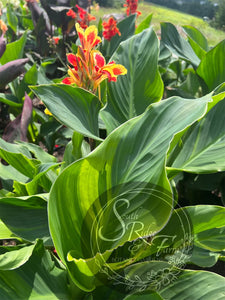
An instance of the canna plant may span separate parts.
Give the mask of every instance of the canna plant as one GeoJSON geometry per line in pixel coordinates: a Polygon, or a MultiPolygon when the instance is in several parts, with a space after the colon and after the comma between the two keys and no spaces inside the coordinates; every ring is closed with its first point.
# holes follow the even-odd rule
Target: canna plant
{"type": "Polygon", "coordinates": [[[31,85],[30,89],[45,105],[54,118],[72,131],[71,141],[67,144],[62,162],[59,166],[54,158],[38,146],[24,142],[17,145],[0,140],[0,155],[8,165],[1,165],[4,187],[1,191],[0,208],[0,238],[9,241],[14,240],[16,245],[10,246],[5,242],[0,248],[0,295],[3,299],[179,299],[219,299],[225,295],[225,280],[223,276],[207,271],[194,269],[214,266],[217,261],[224,261],[225,210],[222,203],[181,206],[178,184],[184,174],[193,174],[201,176],[212,174],[222,174],[225,169],[224,151],[225,141],[225,98],[223,68],[219,67],[224,56],[223,42],[212,49],[199,52],[203,48],[199,33],[192,28],[187,28],[189,42],[183,39],[171,24],[162,24],[162,34],[161,45],[154,31],[149,25],[150,16],[135,30],[135,16],[130,16],[117,25],[122,36],[116,35],[109,41],[117,40],[117,49],[110,48],[112,55],[108,63],[97,47],[101,41],[96,28],[91,26],[84,30],[77,24],[76,28],[80,42],[76,54],[68,53],[68,74],[58,83],[31,85]],[[180,66],[182,60],[185,64],[179,78],[173,81],[169,76],[176,66],[180,66]],[[199,83],[196,90],[187,87],[192,74],[199,83]],[[184,90],[185,83],[188,96],[183,99],[176,90],[184,90]],[[124,38],[124,24],[129,24],[129,31],[124,38]],[[162,96],[172,90],[174,95],[168,98],[162,96]],[[172,61],[171,51],[180,59],[172,61]],[[167,86],[164,94],[164,82],[172,84],[167,86]],[[13,190],[9,186],[9,178],[13,184],[13,190]]]}

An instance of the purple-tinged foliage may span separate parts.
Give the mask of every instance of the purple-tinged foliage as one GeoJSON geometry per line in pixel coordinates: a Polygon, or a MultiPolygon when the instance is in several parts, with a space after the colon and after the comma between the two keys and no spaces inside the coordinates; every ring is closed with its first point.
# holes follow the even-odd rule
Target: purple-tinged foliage
{"type": "Polygon", "coordinates": [[[5,129],[4,133],[2,137],[5,141],[10,142],[12,142],[16,140],[27,141],[27,132],[28,126],[31,120],[32,114],[32,110],[33,106],[32,101],[29,96],[25,92],[25,98],[22,113],[17,116],[16,119],[9,123],[5,129]]]}
{"type": "Polygon", "coordinates": [[[4,89],[7,84],[12,81],[16,78],[21,74],[25,72],[25,67],[24,69],[25,64],[30,60],[27,58],[23,58],[25,59],[19,59],[9,62],[2,66],[0,66],[0,89],[4,89]]]}

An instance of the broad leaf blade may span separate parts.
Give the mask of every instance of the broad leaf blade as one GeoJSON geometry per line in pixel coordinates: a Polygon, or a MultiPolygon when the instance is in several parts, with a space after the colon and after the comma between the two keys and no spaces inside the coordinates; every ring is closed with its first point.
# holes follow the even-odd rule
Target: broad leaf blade
{"type": "Polygon", "coordinates": [[[27,33],[25,32],[22,37],[18,40],[14,42],[10,43],[6,45],[6,49],[3,55],[0,59],[1,64],[3,65],[9,62],[17,59],[21,59],[23,56],[24,48],[26,41],[27,37],[27,33]]]}
{"type": "Polygon", "coordinates": [[[214,266],[217,262],[221,254],[219,253],[221,252],[215,252],[194,246],[192,253],[192,255],[190,259],[190,263],[194,264],[201,267],[210,267],[214,266]]]}
{"type": "Polygon", "coordinates": [[[193,66],[197,67],[199,65],[200,61],[200,60],[190,45],[178,32],[176,28],[173,24],[169,23],[163,23],[165,22],[161,23],[161,36],[162,40],[166,46],[170,49],[170,51],[179,57],[193,64],[193,66]]]}
{"type": "Polygon", "coordinates": [[[5,240],[9,239],[16,238],[16,237],[8,228],[0,219],[0,240],[5,240]]]}
{"type": "Polygon", "coordinates": [[[188,36],[194,41],[206,52],[210,49],[209,48],[207,40],[203,34],[196,28],[190,25],[184,25],[186,26],[182,26],[182,27],[188,36]]]}
{"type": "Polygon", "coordinates": [[[10,165],[3,165],[1,162],[0,165],[0,178],[4,179],[5,180],[13,180],[18,181],[22,183],[27,183],[25,182],[29,181],[29,177],[26,176],[21,173],[14,168],[10,165]]]}
{"type": "Polygon", "coordinates": [[[35,144],[19,141],[18,144],[21,144],[26,148],[42,163],[56,163],[57,161],[56,157],[52,155],[51,155],[39,146],[35,144]]]}
{"type": "Polygon", "coordinates": [[[199,30],[192,26],[186,25],[187,26],[182,26],[182,27],[187,35],[188,35],[188,39],[191,46],[194,51],[199,58],[202,59],[205,55],[208,50],[209,50],[208,43],[205,37],[199,30]]]}
{"type": "Polygon", "coordinates": [[[29,245],[31,246],[27,246],[11,247],[13,246],[5,247],[0,247],[0,270],[12,270],[17,268],[21,266],[28,261],[33,252],[35,245],[29,245]]]}
{"type": "Polygon", "coordinates": [[[61,123],[78,132],[84,135],[95,139],[100,140],[98,130],[98,113],[100,109],[100,102],[96,96],[85,90],[80,88],[76,88],[68,85],[60,84],[54,84],[50,85],[46,85],[32,86],[31,89],[43,102],[56,119],[60,121],[61,123]]]}
{"type": "Polygon", "coordinates": [[[134,117],[143,113],[148,106],[152,103],[160,100],[163,93],[163,84],[158,69],[159,43],[155,33],[152,29],[148,29],[137,35],[122,43],[113,56],[112,60],[123,65],[127,68],[127,75],[119,77],[117,83],[109,83],[108,104],[101,113],[101,115],[106,125],[108,131],[111,131],[121,124],[134,117]]]}
{"type": "Polygon", "coordinates": [[[150,25],[152,20],[153,14],[152,12],[151,14],[150,14],[140,23],[136,29],[135,34],[139,34],[140,33],[144,30],[148,28],[149,28],[150,25]]]}
{"type": "Polygon", "coordinates": [[[184,263],[191,262],[197,263],[199,261],[199,266],[211,266],[215,264],[220,255],[219,253],[225,249],[225,208],[223,207],[212,205],[197,205],[195,206],[190,206],[174,210],[174,211],[169,221],[162,231],[153,238],[148,254],[151,255],[157,252],[158,254],[162,252],[167,255],[167,259],[170,259],[171,248],[173,249],[172,254],[173,255],[177,252],[185,250],[187,243],[189,244],[189,254],[185,262],[183,258],[184,263]],[[194,245],[193,254],[192,252],[192,248],[194,245]],[[186,243],[183,239],[187,239],[186,243]],[[163,245],[163,249],[159,248],[163,245]]]}
{"type": "Polygon", "coordinates": [[[225,71],[224,67],[225,61],[225,40],[223,40],[206,54],[202,60],[197,70],[197,74],[204,80],[208,87],[210,92],[212,90],[225,81],[225,71]]]}
{"type": "Polygon", "coordinates": [[[13,270],[0,271],[0,298],[6,300],[25,299],[38,300],[36,299],[55,300],[61,299],[66,300],[70,300],[69,292],[67,286],[66,271],[58,268],[53,261],[49,252],[45,250],[41,241],[38,241],[29,260],[23,265],[17,269],[13,270]]]}
{"type": "Polygon", "coordinates": [[[11,197],[1,198],[0,201],[0,218],[9,229],[16,235],[26,240],[33,242],[38,238],[42,238],[46,244],[51,244],[51,240],[49,232],[47,214],[47,203],[42,197],[38,196],[33,196],[29,197],[15,198],[11,197]]]}
{"type": "Polygon", "coordinates": [[[225,293],[225,278],[221,276],[214,273],[202,271],[195,271],[185,270],[181,276],[176,280],[168,286],[163,289],[160,293],[161,296],[169,300],[192,299],[202,299],[206,300],[217,299],[224,299],[225,293]]]}
{"type": "Polygon", "coordinates": [[[21,173],[26,176],[32,179],[35,175],[37,170],[37,166],[40,162],[36,160],[32,159],[31,155],[27,148],[22,145],[19,145],[8,143],[2,139],[0,139],[0,157],[2,158],[21,173]]]}
{"type": "Polygon", "coordinates": [[[169,158],[168,163],[170,172],[174,173],[181,171],[185,171],[193,173],[211,173],[225,170],[224,150],[225,148],[225,130],[224,126],[225,122],[225,100],[222,100],[213,107],[202,120],[194,124],[181,139],[181,143],[177,144],[173,152],[169,158]]]}
{"type": "Polygon", "coordinates": [[[58,254],[69,269],[74,281],[84,290],[91,290],[95,287],[94,276],[97,268],[94,259],[98,254],[97,243],[100,242],[102,252],[107,255],[106,250],[110,250],[138,237],[136,232],[128,236],[128,231],[121,235],[121,224],[115,216],[111,204],[113,205],[117,196],[124,195],[125,200],[121,199],[119,208],[121,214],[133,213],[142,203],[143,209],[140,214],[139,221],[146,225],[151,224],[151,232],[155,233],[163,228],[169,219],[172,207],[172,199],[170,195],[170,188],[165,172],[165,157],[174,134],[184,129],[206,112],[207,103],[212,97],[208,96],[204,98],[191,100],[175,97],[152,105],[144,114],[125,123],[116,130],[93,152],[87,157],[72,164],[60,174],[51,191],[49,203],[49,221],[51,233],[58,254]],[[148,187],[148,183],[152,184],[159,193],[161,192],[155,187],[160,186],[165,192],[164,197],[150,198],[142,197],[135,202],[135,197],[132,198],[130,192],[136,189],[141,191],[148,187]],[[99,234],[97,238],[92,236],[93,229],[102,212],[104,231],[103,235],[111,238],[106,243],[99,234]],[[68,254],[72,252],[73,260],[68,261],[68,254]],[[92,265],[87,272],[88,262],[92,265]],[[89,246],[90,242],[93,248],[89,246]]]}

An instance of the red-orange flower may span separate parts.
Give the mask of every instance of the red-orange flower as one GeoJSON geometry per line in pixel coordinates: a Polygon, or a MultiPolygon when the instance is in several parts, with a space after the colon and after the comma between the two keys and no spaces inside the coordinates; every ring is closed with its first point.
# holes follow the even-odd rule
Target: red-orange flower
{"type": "Polygon", "coordinates": [[[96,27],[92,26],[88,27],[85,31],[81,28],[79,24],[76,24],[76,28],[80,39],[81,44],[76,55],[71,53],[70,52],[67,56],[68,61],[72,67],[69,66],[68,75],[62,82],[65,84],[75,84],[79,87],[82,87],[95,93],[100,84],[103,80],[108,79],[108,81],[117,81],[117,76],[126,74],[127,72],[126,68],[119,64],[117,64],[113,61],[107,64],[106,65],[105,59],[101,53],[93,48],[102,40],[98,36],[98,32],[96,27]]]}
{"type": "Polygon", "coordinates": [[[121,34],[118,28],[117,29],[117,24],[116,19],[115,21],[113,17],[110,17],[108,21],[109,22],[105,22],[105,20],[102,24],[104,29],[103,33],[103,37],[107,40],[110,41],[112,37],[116,35],[117,33],[120,37],[121,34]]]}
{"type": "Polygon", "coordinates": [[[93,75],[94,85],[94,89],[97,89],[98,86],[103,80],[108,79],[109,83],[111,81],[115,81],[116,83],[118,75],[123,75],[127,74],[127,69],[123,66],[112,61],[110,63],[106,64],[104,56],[98,51],[93,49],[92,53],[94,62],[94,68],[93,75]]]}
{"type": "Polygon", "coordinates": [[[139,11],[137,11],[138,4],[138,0],[126,0],[126,4],[124,4],[124,7],[127,7],[126,13],[127,15],[128,16],[132,14],[137,13],[137,15],[141,15],[141,12],[139,11]]]}
{"type": "Polygon", "coordinates": [[[69,77],[64,78],[62,82],[62,83],[67,84],[75,84],[79,87],[83,87],[86,84],[89,77],[89,71],[85,62],[86,61],[82,61],[80,56],[79,54],[75,55],[75,54],[70,53],[67,55],[67,59],[69,63],[74,67],[72,69],[69,65],[69,68],[68,73],[69,77]],[[84,72],[85,70],[86,72],[86,73],[84,72]]]}
{"type": "Polygon", "coordinates": [[[57,45],[60,39],[59,37],[53,37],[53,38],[55,45],[57,45]]]}
{"type": "Polygon", "coordinates": [[[80,40],[82,49],[86,57],[87,62],[88,60],[90,51],[101,42],[101,38],[98,35],[98,31],[96,27],[96,26],[93,25],[88,27],[86,30],[83,30],[79,24],[77,22],[75,26],[76,27],[77,33],[80,40]]]}
{"type": "Polygon", "coordinates": [[[71,9],[66,13],[66,15],[71,17],[73,19],[77,18],[76,17],[76,13],[71,9]]]}
{"type": "Polygon", "coordinates": [[[76,7],[78,10],[79,20],[77,22],[80,24],[81,28],[86,29],[88,27],[89,23],[89,22],[93,20],[94,21],[97,19],[79,6],[77,4],[76,7]]]}

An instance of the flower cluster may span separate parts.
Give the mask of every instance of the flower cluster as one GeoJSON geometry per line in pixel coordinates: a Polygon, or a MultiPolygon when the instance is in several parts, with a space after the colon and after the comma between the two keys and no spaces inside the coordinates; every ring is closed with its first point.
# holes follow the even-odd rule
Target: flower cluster
{"type": "Polygon", "coordinates": [[[98,36],[98,32],[96,26],[90,26],[84,31],[78,23],[76,23],[76,29],[80,40],[81,46],[79,46],[77,54],[69,53],[67,56],[68,61],[72,67],[69,66],[68,74],[69,76],[64,79],[61,83],[68,84],[76,84],[76,86],[81,87],[90,91],[96,93],[97,89],[102,81],[106,79],[109,81],[117,81],[117,76],[126,74],[128,72],[124,66],[117,64],[113,61],[107,64],[102,54],[94,48],[101,42],[101,38],[98,36]]]}
{"type": "Polygon", "coordinates": [[[132,14],[137,13],[137,15],[141,15],[141,12],[139,11],[137,11],[138,4],[138,0],[126,0],[126,4],[124,4],[124,7],[127,7],[126,13],[127,15],[128,16],[132,14]]]}
{"type": "Polygon", "coordinates": [[[72,18],[73,19],[75,19],[77,16],[75,12],[71,9],[65,14],[68,16],[72,18]]]}
{"type": "Polygon", "coordinates": [[[80,24],[81,28],[86,29],[88,26],[90,21],[95,21],[96,19],[95,17],[90,14],[85,10],[79,6],[77,5],[76,4],[77,11],[78,9],[77,15],[76,12],[72,9],[71,9],[66,13],[68,17],[69,16],[73,19],[77,19],[76,21],[80,24]]]}
{"type": "Polygon", "coordinates": [[[112,37],[116,35],[117,33],[120,37],[121,34],[118,28],[117,29],[117,24],[116,19],[115,21],[113,17],[110,17],[108,21],[109,22],[105,22],[105,20],[102,24],[104,29],[103,33],[103,37],[107,40],[110,41],[112,37]]]}

